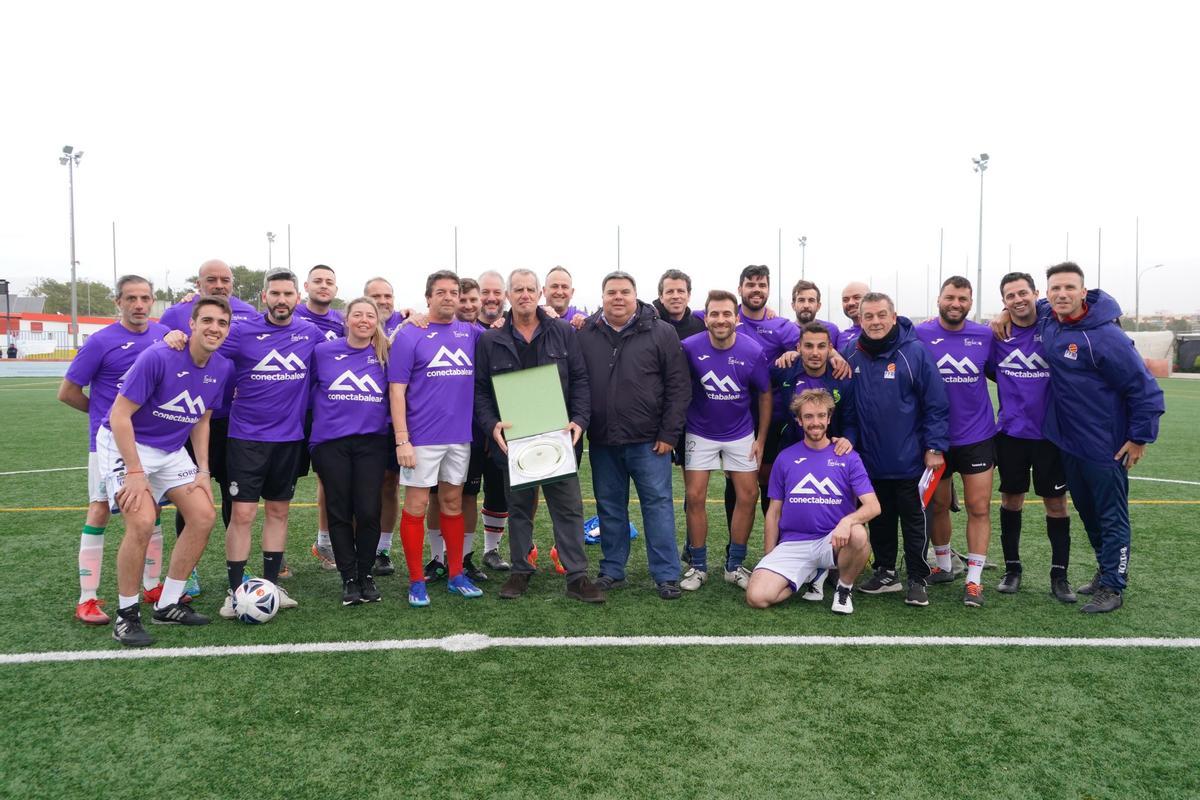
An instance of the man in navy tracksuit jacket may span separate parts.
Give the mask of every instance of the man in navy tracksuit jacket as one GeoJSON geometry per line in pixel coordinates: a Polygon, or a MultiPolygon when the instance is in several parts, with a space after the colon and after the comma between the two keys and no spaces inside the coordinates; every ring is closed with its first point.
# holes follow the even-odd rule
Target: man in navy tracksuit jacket
{"type": "Polygon", "coordinates": [[[1070,494],[1097,556],[1098,569],[1092,581],[1076,590],[1081,594],[1091,594],[1093,599],[1080,610],[1089,614],[1113,611],[1120,607],[1128,569],[1131,533],[1128,511],[1128,470],[1143,457],[1146,445],[1156,440],[1160,417],[1165,411],[1163,393],[1117,321],[1122,312],[1114,298],[1099,290],[1085,290],[1081,268],[1068,262],[1047,269],[1049,305],[1040,308],[1039,328],[1050,369],[1049,405],[1042,432],[1060,448],[1070,494]]]}
{"type": "Polygon", "coordinates": [[[876,571],[859,589],[865,593],[878,594],[903,590],[896,576],[897,545],[896,526],[899,521],[903,538],[908,583],[905,603],[920,606],[929,605],[925,583],[930,571],[924,557],[929,538],[918,484],[926,467],[940,467],[949,444],[949,405],[941,375],[924,345],[916,337],[909,319],[895,316],[893,301],[883,293],[870,293],[863,297],[860,307],[861,337],[845,354],[851,369],[854,389],[851,410],[858,433],[857,446],[881,506],[881,514],[868,524],[876,571]]]}

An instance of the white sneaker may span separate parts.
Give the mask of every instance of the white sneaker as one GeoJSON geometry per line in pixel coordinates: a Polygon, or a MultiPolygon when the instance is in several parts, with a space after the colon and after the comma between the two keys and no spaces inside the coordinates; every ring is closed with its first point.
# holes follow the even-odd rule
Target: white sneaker
{"type": "Polygon", "coordinates": [[[685,573],[679,584],[680,588],[686,591],[695,591],[701,588],[707,581],[708,575],[706,571],[701,571],[693,567],[689,567],[685,573]]]}
{"type": "Polygon", "coordinates": [[[745,590],[748,585],[752,572],[743,565],[739,565],[734,571],[724,570],[724,580],[728,583],[737,585],[741,589],[745,590]]]}
{"type": "Polygon", "coordinates": [[[276,587],[279,600],[279,609],[288,609],[298,607],[298,603],[288,595],[288,594],[282,587],[277,585],[276,587]]]}
{"type": "Polygon", "coordinates": [[[849,614],[853,613],[852,588],[839,585],[835,587],[833,602],[831,609],[834,613],[843,614],[849,614]]]}
{"type": "Polygon", "coordinates": [[[224,619],[235,619],[236,615],[233,598],[232,590],[227,590],[226,597],[222,606],[219,611],[219,616],[224,619]]]}
{"type": "Polygon", "coordinates": [[[813,580],[808,583],[804,584],[804,592],[801,597],[806,601],[815,602],[823,602],[824,594],[823,588],[829,571],[821,568],[817,573],[813,580]]]}

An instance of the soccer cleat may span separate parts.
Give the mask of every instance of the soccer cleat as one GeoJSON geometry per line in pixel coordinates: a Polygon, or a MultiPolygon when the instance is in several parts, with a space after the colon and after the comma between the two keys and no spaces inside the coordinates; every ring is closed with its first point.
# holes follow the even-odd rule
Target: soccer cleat
{"type": "Polygon", "coordinates": [[[969,607],[980,608],[984,606],[983,589],[982,584],[971,582],[966,582],[963,600],[965,606],[969,607]]]}
{"type": "Polygon", "coordinates": [[[843,614],[853,614],[852,587],[843,586],[839,584],[835,586],[834,597],[831,609],[834,613],[843,614]]]}
{"type": "MultiPolygon", "coordinates": [[[[929,605],[929,601],[926,586],[918,581],[910,580],[908,582],[905,603],[913,606],[924,607],[929,605]]],[[[864,590],[860,586],[860,591],[864,590]]]]}
{"type": "Polygon", "coordinates": [[[201,589],[198,571],[195,567],[191,573],[185,586],[184,593],[190,597],[195,597],[201,595],[201,589]]]}
{"type": "Polygon", "coordinates": [[[112,637],[123,645],[134,647],[145,646],[152,644],[154,640],[146,631],[141,623],[139,610],[137,606],[119,610],[113,629],[112,637]]]}
{"type": "Polygon", "coordinates": [[[100,609],[100,606],[104,604],[103,600],[93,598],[76,605],[75,618],[87,625],[108,625],[111,621],[110,616],[100,609]]]}
{"type": "Polygon", "coordinates": [[[446,567],[439,559],[433,558],[425,566],[423,571],[424,581],[427,583],[433,583],[446,577],[447,573],[446,567]]]}
{"type": "Polygon", "coordinates": [[[821,568],[813,580],[803,585],[803,590],[802,599],[811,602],[821,602],[824,597],[824,591],[823,589],[828,572],[827,570],[821,568]]]}
{"type": "Polygon", "coordinates": [[[567,584],[565,592],[567,598],[578,600],[587,603],[599,604],[606,602],[606,595],[586,576],[582,576],[567,584]]]}
{"type": "Polygon", "coordinates": [[[232,590],[228,590],[223,604],[218,613],[221,618],[230,620],[235,619],[237,615],[235,610],[232,590]]]}
{"type": "Polygon", "coordinates": [[[387,549],[377,552],[373,571],[374,575],[383,576],[389,576],[395,573],[395,567],[390,557],[390,553],[387,549]]]}
{"type": "Polygon", "coordinates": [[[280,569],[278,577],[281,580],[291,579],[294,575],[288,564],[285,555],[281,559],[280,569]]]}
{"type": "MultiPolygon", "coordinates": [[[[152,605],[156,604],[160,599],[163,589],[164,584],[160,583],[148,590],[143,589],[142,594],[142,601],[152,605]]],[[[190,603],[192,598],[185,592],[180,599],[183,603],[190,603]]]]}
{"type": "Polygon", "coordinates": [[[536,569],[539,552],[536,543],[534,543],[527,555],[527,560],[530,565],[536,569]]]}
{"type": "Polygon", "coordinates": [[[511,569],[511,564],[503,559],[496,548],[485,551],[483,558],[483,564],[486,568],[498,571],[507,571],[511,569]]]}
{"type": "Polygon", "coordinates": [[[1077,602],[1076,594],[1065,577],[1052,578],[1051,583],[1050,595],[1063,603],[1073,603],[1077,602]]]}
{"type": "Polygon", "coordinates": [[[465,598],[473,599],[482,597],[484,592],[474,585],[466,575],[461,573],[448,580],[448,591],[453,594],[457,594],[465,598]]]}
{"type": "Polygon", "coordinates": [[[156,624],[166,624],[192,626],[206,625],[210,623],[210,618],[194,610],[189,605],[182,602],[177,602],[161,609],[155,608],[152,614],[151,621],[156,624]]]}
{"type": "Polygon", "coordinates": [[[686,591],[697,591],[707,582],[708,572],[699,570],[694,567],[689,567],[685,573],[679,584],[680,589],[686,591]]]}
{"type": "Polygon", "coordinates": [[[503,600],[511,600],[520,598],[527,592],[532,574],[526,573],[512,572],[501,587],[499,591],[499,598],[503,600]]]}
{"type": "Polygon", "coordinates": [[[466,553],[463,559],[463,571],[472,582],[480,582],[489,580],[487,573],[475,566],[473,562],[473,553],[466,553]]]}
{"type": "Polygon", "coordinates": [[[996,588],[999,593],[1014,594],[1019,591],[1022,578],[1022,572],[1018,571],[1006,571],[996,588]]]}
{"type": "Polygon", "coordinates": [[[1090,581],[1080,586],[1075,589],[1076,593],[1082,595],[1090,595],[1094,593],[1101,584],[1102,571],[1098,568],[1090,581]]]}
{"type": "Polygon", "coordinates": [[[724,569],[724,579],[726,583],[733,584],[744,590],[748,585],[752,572],[743,565],[739,565],[733,570],[724,569]]]}
{"type": "Polygon", "coordinates": [[[1089,601],[1080,608],[1080,612],[1086,614],[1107,613],[1119,609],[1123,604],[1123,593],[1103,584],[1097,585],[1089,601]]]}
{"type": "Polygon", "coordinates": [[[561,565],[556,546],[552,546],[550,553],[551,559],[554,565],[555,570],[558,574],[565,575],[567,570],[561,565]]]}
{"type": "Polygon", "coordinates": [[[430,605],[425,582],[423,581],[412,581],[409,586],[408,599],[409,605],[414,608],[425,607],[430,605]]]}
{"type": "Polygon", "coordinates": [[[606,593],[612,590],[626,588],[628,585],[626,578],[616,578],[612,576],[602,574],[597,577],[595,582],[596,586],[606,593]]]}
{"type": "Polygon", "coordinates": [[[927,585],[943,584],[953,582],[958,575],[952,571],[946,571],[937,566],[931,568],[930,573],[926,580],[927,585]]]}
{"type": "Polygon", "coordinates": [[[318,561],[322,570],[333,571],[337,569],[336,561],[331,545],[324,546],[314,543],[311,548],[311,552],[318,561]]]}
{"type": "Polygon", "coordinates": [[[678,599],[683,595],[678,581],[672,580],[668,580],[658,583],[656,586],[660,599],[667,600],[671,600],[678,599]]]}
{"type": "Polygon", "coordinates": [[[363,603],[363,596],[357,580],[350,579],[343,581],[342,605],[345,606],[357,605],[363,603]]]}
{"type": "Polygon", "coordinates": [[[871,576],[859,588],[860,592],[872,595],[903,591],[904,587],[897,578],[895,571],[881,568],[876,568],[871,576]]]}
{"type": "Polygon", "coordinates": [[[299,607],[297,601],[290,597],[288,593],[280,586],[276,586],[280,610],[299,607]]]}
{"type": "Polygon", "coordinates": [[[379,602],[382,598],[373,578],[374,577],[369,576],[359,579],[358,584],[360,589],[362,602],[366,603],[379,602]]]}

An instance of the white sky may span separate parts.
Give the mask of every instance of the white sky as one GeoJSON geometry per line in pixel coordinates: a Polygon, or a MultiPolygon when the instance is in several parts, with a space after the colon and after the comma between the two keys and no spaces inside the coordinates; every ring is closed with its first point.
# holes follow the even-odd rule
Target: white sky
{"type": "MultiPolygon", "coordinates": [[[[895,295],[902,313],[926,314],[926,266],[937,280],[939,227],[945,228],[944,271],[975,278],[979,188],[970,157],[986,151],[983,312],[998,308],[996,283],[1009,266],[1037,273],[1068,253],[1096,284],[1097,230],[1103,229],[1101,286],[1133,311],[1135,217],[1141,218],[1141,265],[1166,264],[1143,279],[1142,310],[1200,311],[1200,192],[1197,15],[1184,3],[494,3],[5,3],[0,19],[0,274],[21,291],[40,276],[68,278],[67,170],[56,159],[65,143],[86,151],[75,178],[80,277],[112,280],[111,224],[116,221],[118,269],[178,286],[208,257],[265,268],[268,229],[278,234],[273,263],[287,265],[286,226],[292,225],[292,263],[297,272],[321,261],[335,266],[345,299],[377,272],[393,278],[400,304],[419,303],[426,273],[454,264],[453,227],[458,225],[460,273],[567,265],[576,275],[577,300],[596,302],[600,277],[616,265],[616,228],[621,225],[621,266],[637,275],[643,299],[652,300],[658,275],[669,266],[691,272],[697,306],[708,288],[732,288],[743,265],[777,263],[777,230],[782,228],[785,287],[800,277],[799,234],[808,236],[807,276],[835,293],[855,277],[895,295]]],[[[845,321],[827,302],[823,317],[845,321]]]]}

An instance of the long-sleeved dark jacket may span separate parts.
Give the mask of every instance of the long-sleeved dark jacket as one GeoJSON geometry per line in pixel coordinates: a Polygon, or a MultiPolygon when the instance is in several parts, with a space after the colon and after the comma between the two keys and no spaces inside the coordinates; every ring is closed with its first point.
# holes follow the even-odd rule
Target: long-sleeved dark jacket
{"type": "Polygon", "coordinates": [[[675,444],[681,434],[691,396],[691,382],[686,360],[674,329],[659,318],[651,305],[638,301],[635,320],[621,332],[614,331],[602,318],[601,312],[592,315],[577,333],[591,384],[591,423],[588,431],[589,441],[595,445],[610,446],[660,441],[675,444]]]}

